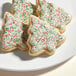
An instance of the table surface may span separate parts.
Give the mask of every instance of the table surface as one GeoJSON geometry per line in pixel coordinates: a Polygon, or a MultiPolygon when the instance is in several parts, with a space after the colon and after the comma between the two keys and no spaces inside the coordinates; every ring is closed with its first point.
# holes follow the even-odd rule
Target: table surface
{"type": "Polygon", "coordinates": [[[56,69],[52,71],[50,71],[42,75],[39,76],[76,76],[76,56],[74,56],[74,57],[64,64],[56,69]]]}
{"type": "Polygon", "coordinates": [[[52,68],[49,68],[44,70],[33,72],[14,72],[8,71],[0,70],[0,76],[76,76],[76,56],[73,57],[64,63],[59,65],[52,68]]]}

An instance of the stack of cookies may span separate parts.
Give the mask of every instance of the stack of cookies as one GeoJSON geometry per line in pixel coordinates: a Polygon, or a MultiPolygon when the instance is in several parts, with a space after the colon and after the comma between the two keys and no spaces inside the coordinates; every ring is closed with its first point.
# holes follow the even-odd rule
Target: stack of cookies
{"type": "Polygon", "coordinates": [[[13,51],[16,49],[18,49],[26,51],[28,50],[29,51],[29,55],[33,56],[37,56],[43,53],[45,53],[49,55],[53,55],[57,47],[58,47],[62,44],[64,43],[65,39],[64,34],[63,36],[64,31],[65,33],[66,25],[70,23],[72,17],[71,16],[71,15],[66,12],[61,8],[56,6],[55,4],[51,3],[49,3],[45,0],[36,0],[36,5],[33,4],[27,0],[13,0],[12,3],[12,8],[11,13],[7,12],[6,12],[4,16],[4,20],[2,28],[2,35],[1,39],[2,43],[1,41],[2,45],[1,48],[4,52],[8,52],[13,51]]]}

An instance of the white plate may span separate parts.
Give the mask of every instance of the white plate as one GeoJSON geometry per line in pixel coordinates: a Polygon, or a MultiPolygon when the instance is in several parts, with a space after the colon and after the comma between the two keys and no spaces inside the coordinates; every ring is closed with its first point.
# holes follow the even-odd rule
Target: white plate
{"type": "MultiPolygon", "coordinates": [[[[64,34],[66,35],[67,39],[65,43],[60,47],[58,48],[55,54],[55,55],[47,57],[46,56],[42,56],[36,57],[34,58],[29,56],[27,52],[18,51],[20,50],[10,53],[5,53],[7,54],[0,53],[0,69],[3,69],[15,71],[31,71],[38,70],[54,66],[61,63],[65,61],[76,54],[76,1],[74,0],[49,0],[54,3],[55,3],[60,6],[65,8],[65,10],[67,10],[72,14],[73,18],[71,23],[67,26],[67,30],[64,34]]],[[[3,12],[7,11],[5,10],[9,11],[10,9],[10,3],[13,1],[9,0],[0,0],[0,28],[2,24],[2,18],[1,18],[3,14],[3,12]]],[[[29,0],[33,3],[35,3],[35,0],[29,0]]]]}

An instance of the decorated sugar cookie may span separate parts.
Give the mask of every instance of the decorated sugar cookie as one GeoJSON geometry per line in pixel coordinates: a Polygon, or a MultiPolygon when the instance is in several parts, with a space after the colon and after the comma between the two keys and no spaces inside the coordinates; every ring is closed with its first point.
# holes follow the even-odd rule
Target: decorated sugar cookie
{"type": "Polygon", "coordinates": [[[63,35],[61,35],[59,31],[57,31],[59,30],[49,25],[50,24],[46,22],[41,20],[35,16],[31,15],[30,22],[30,26],[28,31],[29,37],[27,41],[27,44],[29,48],[29,54],[32,56],[37,56],[44,52],[48,54],[48,55],[52,55],[56,49],[56,47],[61,45],[64,41],[65,39],[63,35]]]}
{"type": "Polygon", "coordinates": [[[66,25],[69,23],[70,23],[71,19],[71,15],[63,10],[62,8],[58,7],[51,3],[46,2],[46,0],[36,0],[37,9],[37,13],[38,17],[39,17],[44,21],[45,21],[49,22],[51,26],[58,28],[60,31],[60,32],[64,32],[65,30],[66,25]]]}
{"type": "Polygon", "coordinates": [[[11,14],[7,12],[6,12],[4,16],[4,24],[2,28],[2,50],[6,52],[8,52],[14,50],[18,48],[22,50],[25,50],[27,47],[25,43],[26,43],[26,41],[27,35],[25,30],[24,32],[25,27],[23,30],[23,26],[21,22],[11,14]]]}
{"type": "Polygon", "coordinates": [[[14,16],[20,19],[22,23],[28,25],[29,23],[29,15],[33,14],[35,6],[34,8],[34,4],[33,6],[28,0],[13,0],[13,6],[12,4],[13,10],[12,8],[14,16]]]}

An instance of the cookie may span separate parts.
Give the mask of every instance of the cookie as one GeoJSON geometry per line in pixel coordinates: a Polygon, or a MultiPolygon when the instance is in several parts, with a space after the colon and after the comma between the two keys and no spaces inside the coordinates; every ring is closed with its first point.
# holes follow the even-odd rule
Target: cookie
{"type": "Polygon", "coordinates": [[[34,5],[30,2],[27,0],[13,0],[12,3],[12,13],[13,13],[15,17],[20,19],[22,23],[28,25],[29,23],[29,15],[34,14],[35,14],[35,10],[33,9],[35,9],[35,5],[34,5]]]}
{"type": "Polygon", "coordinates": [[[30,20],[30,25],[28,30],[28,34],[29,36],[27,42],[27,44],[29,48],[29,55],[33,56],[37,56],[45,52],[46,53],[49,55],[55,54],[54,53],[56,49],[56,47],[60,46],[63,42],[64,42],[65,38],[62,34],[60,34],[59,30],[49,25],[50,24],[46,22],[33,15],[31,15],[30,20]]]}
{"type": "Polygon", "coordinates": [[[2,27],[2,39],[1,37],[2,43],[2,48],[1,49],[6,52],[9,52],[18,48],[18,49],[23,50],[27,49],[26,41],[27,35],[25,30],[24,32],[25,29],[20,21],[11,14],[7,12],[6,12],[4,16],[4,23],[2,27]]]}
{"type": "Polygon", "coordinates": [[[44,21],[46,21],[50,23],[50,27],[51,26],[58,28],[61,33],[63,33],[65,30],[67,24],[70,23],[70,22],[72,18],[72,16],[64,10],[62,8],[58,7],[54,4],[46,2],[46,0],[36,0],[36,4],[37,12],[38,17],[44,21]]]}

